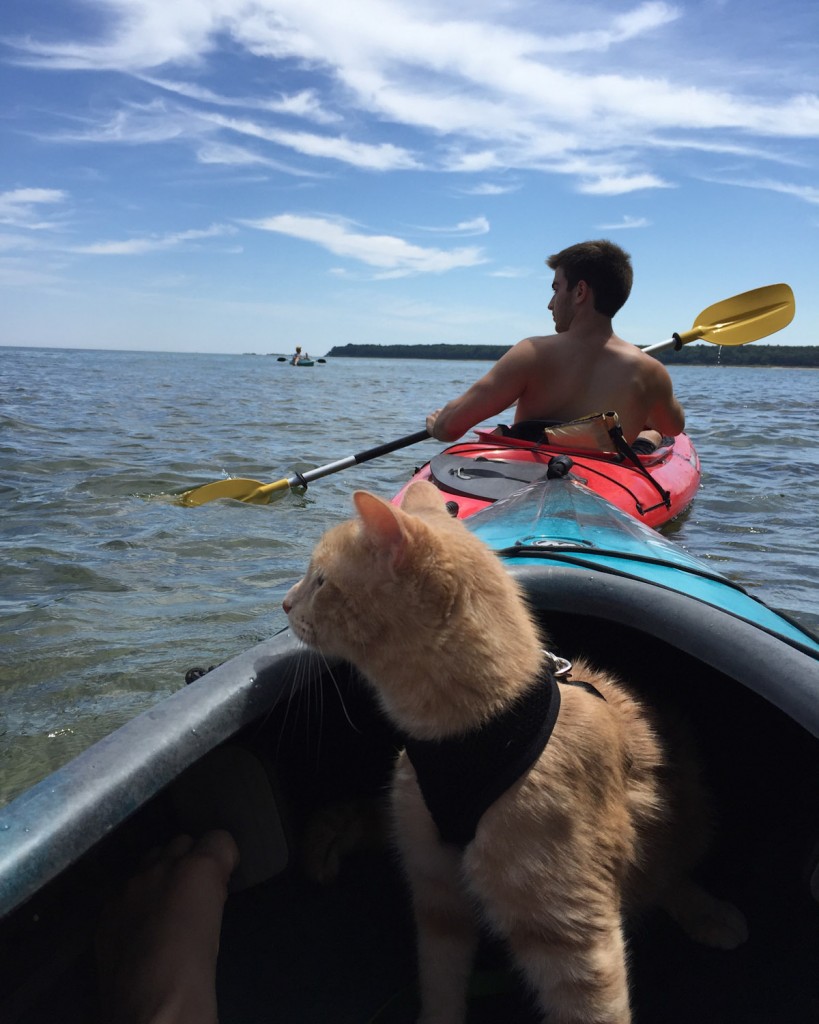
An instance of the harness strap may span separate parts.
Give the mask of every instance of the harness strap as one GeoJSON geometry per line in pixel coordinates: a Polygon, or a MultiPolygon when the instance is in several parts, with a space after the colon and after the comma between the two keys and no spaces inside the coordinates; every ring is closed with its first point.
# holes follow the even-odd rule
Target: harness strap
{"type": "Polygon", "coordinates": [[[553,673],[549,671],[508,708],[480,727],[458,736],[437,741],[406,738],[405,749],[415,771],[423,797],[437,827],[442,842],[453,844],[463,849],[474,838],[480,818],[488,808],[537,761],[551,735],[560,706],[560,693],[553,673]]]}
{"type": "MultiPolygon", "coordinates": [[[[557,676],[550,665],[533,685],[507,708],[480,727],[454,737],[438,740],[420,740],[404,735],[405,751],[414,769],[424,801],[437,827],[441,841],[463,849],[474,839],[480,819],[489,807],[536,763],[547,744],[557,720],[561,700],[557,676]]],[[[560,678],[560,682],[582,687],[603,700],[603,695],[589,683],[560,678]]]]}

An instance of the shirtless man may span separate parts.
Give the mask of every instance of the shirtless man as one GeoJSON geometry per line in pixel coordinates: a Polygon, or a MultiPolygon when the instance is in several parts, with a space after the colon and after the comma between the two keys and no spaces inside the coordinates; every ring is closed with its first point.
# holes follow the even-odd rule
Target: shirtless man
{"type": "Polygon", "coordinates": [[[444,442],[454,441],[475,425],[516,404],[514,423],[536,418],[564,422],[605,411],[617,411],[626,441],[633,442],[640,436],[650,443],[641,450],[650,450],[664,435],[675,436],[685,428],[684,410],[674,395],[671,379],[664,365],[614,334],[611,320],[625,302],[631,290],[632,269],[629,255],[610,241],[593,241],[576,244],[552,256],[546,261],[554,273],[550,306],[557,334],[526,338],[515,345],[485,375],[461,395],[427,417],[427,428],[432,436],[444,442]]]}

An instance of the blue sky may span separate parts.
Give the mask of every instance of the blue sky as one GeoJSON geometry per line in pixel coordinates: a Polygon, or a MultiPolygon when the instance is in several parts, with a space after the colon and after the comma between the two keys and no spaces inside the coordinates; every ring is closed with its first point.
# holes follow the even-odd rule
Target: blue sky
{"type": "Polygon", "coordinates": [[[286,351],[299,342],[315,355],[346,342],[510,344],[527,335],[551,332],[549,254],[582,239],[608,237],[632,252],[635,290],[614,323],[620,334],[640,345],[665,340],[713,302],[757,286],[786,281],[797,295],[795,323],[770,340],[785,344],[819,344],[819,4],[790,0],[703,0],[683,3],[565,0],[124,0],[4,0],[0,28],[0,344],[229,352],[286,351]]]}

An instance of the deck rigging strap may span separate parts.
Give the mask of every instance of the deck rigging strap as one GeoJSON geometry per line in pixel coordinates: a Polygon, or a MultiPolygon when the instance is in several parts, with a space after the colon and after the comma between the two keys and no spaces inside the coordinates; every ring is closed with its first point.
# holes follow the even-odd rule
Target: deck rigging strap
{"type": "Polygon", "coordinates": [[[609,434],[619,453],[629,460],[648,480],[659,494],[666,508],[671,508],[671,493],[664,489],[645,467],[637,454],[626,440],[619,422],[616,422],[609,430],[609,434]]]}
{"type": "Polygon", "coordinates": [[[626,440],[617,413],[612,411],[594,414],[567,422],[539,419],[519,421],[512,426],[498,425],[501,435],[524,441],[563,447],[572,450],[604,453],[606,449],[605,437],[610,439],[617,454],[631,462],[650,482],[659,495],[666,508],[671,506],[670,493],[663,488],[647,470],[637,454],[626,440]]]}

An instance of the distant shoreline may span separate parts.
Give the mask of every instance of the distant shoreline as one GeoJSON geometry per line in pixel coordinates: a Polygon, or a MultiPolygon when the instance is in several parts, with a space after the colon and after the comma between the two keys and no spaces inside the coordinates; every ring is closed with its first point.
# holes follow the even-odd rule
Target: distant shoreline
{"type": "MultiPolygon", "coordinates": [[[[666,351],[656,354],[659,361],[671,365],[708,365],[819,368],[819,345],[801,346],[767,345],[751,343],[741,346],[720,346],[713,344],[690,344],[677,351],[666,351]]],[[[419,359],[496,361],[508,350],[509,346],[443,344],[399,345],[347,344],[333,347],[327,352],[327,357],[419,359]]]]}

